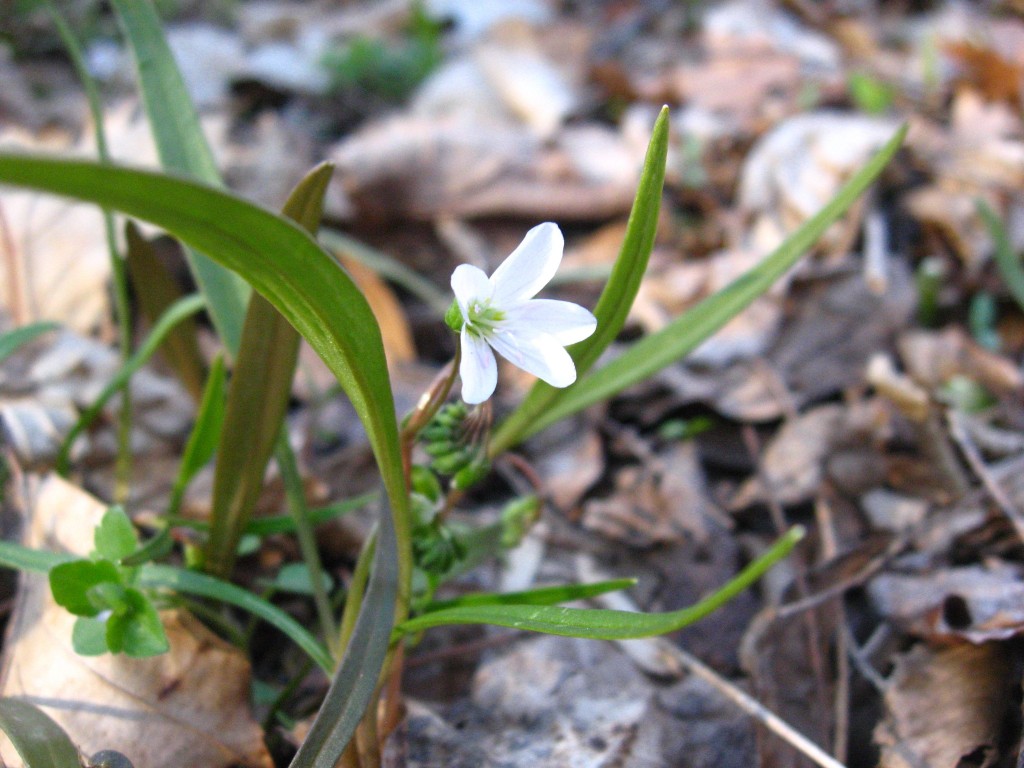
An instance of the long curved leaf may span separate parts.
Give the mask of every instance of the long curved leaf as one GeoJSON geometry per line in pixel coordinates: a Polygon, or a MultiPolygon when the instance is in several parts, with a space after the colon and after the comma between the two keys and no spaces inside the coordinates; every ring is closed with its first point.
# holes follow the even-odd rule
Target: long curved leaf
{"type": "Polygon", "coordinates": [[[729,601],[751,585],[773,565],[788,554],[805,533],[799,526],[787,532],[764,554],[744,568],[735,578],[711,595],[691,606],[677,611],[660,613],[641,613],[616,610],[575,608],[541,605],[479,605],[448,608],[420,615],[401,623],[396,629],[396,634],[414,633],[436,626],[456,624],[486,624],[556,635],[596,639],[628,639],[658,635],[676,631],[706,616],[729,601]]]}
{"type": "MultiPolygon", "coordinates": [[[[669,110],[664,106],[653,128],[637,191],[628,221],[623,243],[609,278],[594,309],[598,324],[594,335],[568,348],[580,377],[586,373],[621,331],[645,273],[656,235],[669,141],[669,110]]],[[[554,404],[568,395],[571,390],[557,388],[538,380],[521,404],[496,430],[489,449],[492,456],[499,455],[531,432],[531,425],[554,404]]]]}
{"type": "Polygon", "coordinates": [[[366,429],[394,510],[399,542],[408,542],[406,528],[406,503],[398,441],[397,423],[380,332],[367,302],[344,271],[299,225],[235,196],[200,183],[151,172],[81,161],[61,160],[26,155],[0,154],[0,182],[46,191],[104,205],[156,224],[243,276],[279,310],[311,344],[339,380],[366,429]]]}
{"type": "Polygon", "coordinates": [[[310,731],[292,762],[289,768],[333,768],[338,762],[375,693],[379,677],[388,653],[395,613],[396,597],[399,590],[400,565],[395,555],[397,551],[396,531],[392,523],[393,516],[383,509],[371,575],[360,612],[342,660],[310,731]]]}
{"type": "Polygon", "coordinates": [[[6,697],[0,699],[0,728],[7,736],[28,768],[77,768],[80,764],[78,750],[64,730],[38,707],[22,698],[6,697]]]}
{"type": "MultiPolygon", "coordinates": [[[[140,567],[136,584],[143,587],[168,589],[222,601],[247,611],[279,629],[328,673],[333,669],[333,662],[326,648],[295,620],[282,610],[240,587],[204,574],[164,565],[148,563],[140,567]]],[[[12,542],[0,541],[0,566],[23,571],[46,574],[55,566],[80,559],[73,555],[32,549],[12,542]]]]}
{"type": "MultiPolygon", "coordinates": [[[[201,131],[195,110],[164,35],[160,20],[150,0],[112,0],[137,65],[141,93],[163,168],[190,176],[212,185],[222,184],[212,153],[201,131]]],[[[186,248],[186,257],[202,293],[209,302],[211,316],[219,334],[232,354],[237,351],[249,293],[248,287],[238,276],[201,253],[202,248],[186,248]]]]}
{"type": "MultiPolygon", "coordinates": [[[[300,339],[295,329],[269,301],[257,293],[250,298],[235,362],[217,454],[213,495],[213,512],[207,552],[206,570],[224,578],[230,574],[236,557],[238,542],[261,493],[267,463],[274,448],[290,398],[300,339]]],[[[282,214],[315,235],[322,215],[322,201],[334,167],[322,163],[300,181],[284,206],[282,214]]]]}
{"type": "Polygon", "coordinates": [[[759,264],[673,321],[660,331],[635,342],[619,357],[582,378],[536,418],[516,431],[515,437],[521,440],[597,402],[604,400],[645,379],[678,360],[705,340],[766,290],[798,261],[834,221],[840,217],[879,175],[899,148],[906,133],[904,125],[865,166],[846,183],[829,203],[759,264]]]}
{"type": "Polygon", "coordinates": [[[42,321],[10,330],[0,335],[0,363],[22,346],[32,341],[45,333],[58,329],[60,324],[49,321],[42,321]]]}

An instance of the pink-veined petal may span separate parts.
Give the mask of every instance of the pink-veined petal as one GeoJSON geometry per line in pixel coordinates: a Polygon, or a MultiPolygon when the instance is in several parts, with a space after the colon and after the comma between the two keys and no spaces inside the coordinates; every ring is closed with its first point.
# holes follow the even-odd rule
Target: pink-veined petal
{"type": "Polygon", "coordinates": [[[455,268],[451,278],[451,286],[461,311],[465,320],[469,314],[469,303],[475,300],[485,301],[491,298],[493,291],[492,285],[486,274],[480,269],[472,265],[462,264],[455,268]]]}
{"type": "Polygon", "coordinates": [[[464,327],[460,334],[461,358],[459,371],[462,381],[462,399],[469,404],[477,404],[485,401],[494,393],[497,381],[497,366],[495,356],[486,342],[480,337],[470,334],[464,327]]]}
{"type": "Polygon", "coordinates": [[[531,298],[553,277],[561,261],[564,242],[562,234],[557,225],[551,222],[545,222],[531,229],[519,245],[494,272],[490,279],[493,286],[493,299],[498,308],[508,308],[531,298]]]}
{"type": "Polygon", "coordinates": [[[521,333],[549,335],[563,345],[572,344],[587,338],[593,334],[597,326],[597,321],[593,314],[583,307],[571,302],[557,300],[535,299],[506,310],[507,323],[521,333]]]}
{"type": "Polygon", "coordinates": [[[553,386],[561,388],[568,386],[576,380],[576,372],[572,358],[555,338],[547,334],[517,333],[515,329],[499,329],[489,337],[488,341],[502,356],[518,367],[534,375],[553,386]]]}

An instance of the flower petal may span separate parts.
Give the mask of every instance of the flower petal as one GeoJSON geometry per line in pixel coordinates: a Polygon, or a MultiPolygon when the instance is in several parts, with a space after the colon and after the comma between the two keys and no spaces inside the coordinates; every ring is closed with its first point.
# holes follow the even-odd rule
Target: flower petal
{"type": "Polygon", "coordinates": [[[571,302],[555,300],[535,299],[506,310],[507,325],[513,326],[520,332],[534,334],[546,334],[553,337],[563,346],[583,340],[592,335],[597,326],[597,321],[593,314],[583,307],[571,302]]]}
{"type": "Polygon", "coordinates": [[[470,334],[464,327],[460,334],[461,358],[459,371],[462,381],[462,399],[469,404],[477,404],[485,401],[494,393],[497,381],[497,366],[495,356],[486,342],[480,337],[470,334]]]}
{"type": "Polygon", "coordinates": [[[551,222],[545,222],[531,229],[520,244],[495,271],[490,279],[494,289],[493,297],[496,307],[507,308],[531,298],[553,277],[561,261],[564,242],[562,234],[557,225],[551,222]]]}
{"type": "Polygon", "coordinates": [[[480,269],[472,265],[462,264],[455,268],[451,278],[451,286],[464,318],[469,318],[469,303],[474,300],[487,300],[491,298],[493,291],[492,285],[486,274],[480,269]]]}
{"type": "Polygon", "coordinates": [[[488,341],[501,355],[518,367],[534,375],[553,386],[561,388],[568,386],[576,380],[575,366],[571,357],[554,337],[547,334],[519,333],[517,329],[502,328],[498,330],[489,337],[488,341]]]}

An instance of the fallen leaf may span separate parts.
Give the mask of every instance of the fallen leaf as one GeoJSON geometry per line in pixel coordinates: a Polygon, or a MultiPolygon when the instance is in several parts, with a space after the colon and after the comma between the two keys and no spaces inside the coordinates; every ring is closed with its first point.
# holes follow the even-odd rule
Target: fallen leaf
{"type": "Polygon", "coordinates": [[[1005,647],[996,642],[978,646],[964,645],[937,651],[920,645],[899,656],[884,695],[887,717],[875,728],[874,739],[882,748],[880,768],[954,768],[961,765],[992,766],[998,759],[1002,728],[1013,698],[1011,692],[1014,685],[1011,658],[1005,647]]]}
{"type": "MultiPolygon", "coordinates": [[[[136,768],[180,766],[272,768],[273,763],[263,741],[262,731],[249,712],[250,665],[242,653],[210,632],[184,610],[166,611],[161,614],[171,647],[167,654],[143,660],[111,655],[83,658],[71,648],[71,630],[76,618],[53,602],[46,576],[24,574],[6,645],[0,694],[23,696],[42,707],[67,733],[86,755],[110,748],[127,755],[136,768]]],[[[33,547],[85,554],[93,537],[93,529],[107,508],[100,501],[52,474],[44,479],[29,478],[26,545],[33,547]]],[[[6,739],[0,750],[6,765],[21,765],[6,739]]]]}

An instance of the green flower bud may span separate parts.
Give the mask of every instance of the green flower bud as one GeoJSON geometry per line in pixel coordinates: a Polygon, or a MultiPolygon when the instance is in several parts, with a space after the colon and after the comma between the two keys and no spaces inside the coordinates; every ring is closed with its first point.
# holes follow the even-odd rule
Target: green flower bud
{"type": "Polygon", "coordinates": [[[501,542],[503,547],[510,548],[517,546],[538,518],[541,511],[541,503],[539,498],[531,495],[513,500],[502,509],[501,515],[502,531],[501,542]]]}
{"type": "Polygon", "coordinates": [[[446,312],[444,319],[449,328],[458,333],[461,331],[465,323],[462,313],[457,301],[453,301],[451,305],[446,312]]]}
{"type": "Polygon", "coordinates": [[[453,488],[460,491],[467,490],[478,483],[486,477],[490,470],[490,464],[485,455],[479,455],[472,461],[454,474],[451,484],[453,488]]]}

